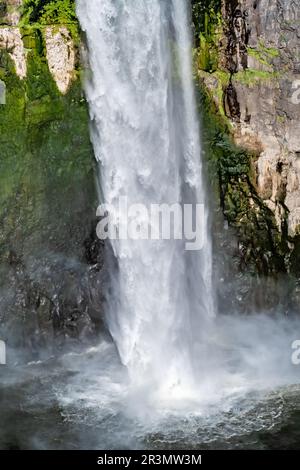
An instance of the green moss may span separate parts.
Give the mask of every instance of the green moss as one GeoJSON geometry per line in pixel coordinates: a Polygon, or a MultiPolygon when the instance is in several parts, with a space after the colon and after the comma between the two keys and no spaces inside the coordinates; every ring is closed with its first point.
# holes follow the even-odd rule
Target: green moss
{"type": "Polygon", "coordinates": [[[274,48],[266,47],[263,42],[264,41],[260,41],[257,47],[255,48],[248,47],[247,49],[248,55],[254,57],[258,62],[267,67],[271,67],[272,68],[274,60],[274,59],[278,58],[280,54],[278,50],[274,48]]]}
{"type": "Polygon", "coordinates": [[[226,72],[219,70],[217,71],[216,71],[214,75],[217,79],[218,81],[217,94],[219,106],[218,110],[220,114],[223,118],[226,118],[226,115],[224,107],[224,91],[229,84],[230,80],[230,74],[226,72]]]}
{"type": "Polygon", "coordinates": [[[205,72],[198,68],[198,77],[204,80],[205,83],[209,82],[213,83],[214,82],[216,83],[210,89],[210,93],[218,99],[213,101],[217,106],[217,111],[224,121],[226,121],[226,125],[230,128],[231,124],[227,118],[225,113],[224,104],[224,93],[230,82],[230,75],[227,71],[218,70],[212,73],[205,72]]]}
{"type": "Polygon", "coordinates": [[[246,70],[240,71],[233,75],[233,81],[237,81],[249,87],[253,87],[261,83],[268,83],[273,84],[280,78],[280,74],[276,72],[271,72],[253,69],[244,69],[246,70]]]}
{"type": "Polygon", "coordinates": [[[287,121],[287,117],[286,115],[282,115],[276,114],[276,119],[279,124],[283,124],[287,121]]]}
{"type": "Polygon", "coordinates": [[[258,48],[261,53],[270,58],[275,58],[280,56],[279,50],[275,48],[269,47],[267,47],[262,39],[259,41],[259,45],[258,48]]]}
{"type": "Polygon", "coordinates": [[[200,42],[201,46],[197,49],[198,57],[198,67],[202,70],[210,72],[216,71],[218,67],[219,57],[219,53],[217,45],[217,35],[213,38],[208,37],[201,33],[200,38],[200,42]]]}
{"type": "Polygon", "coordinates": [[[261,52],[256,49],[252,48],[248,48],[247,51],[248,55],[255,58],[255,59],[263,65],[268,66],[270,65],[268,61],[266,60],[265,56],[261,54],[261,52]]]}
{"type": "Polygon", "coordinates": [[[30,33],[26,30],[26,43],[31,46],[28,55],[28,73],[26,79],[21,80],[16,76],[13,63],[6,51],[0,51],[0,79],[5,82],[7,91],[6,105],[0,105],[0,258],[10,248],[22,254],[27,250],[31,253],[32,247],[57,251],[64,243],[64,252],[72,253],[76,248],[75,244],[76,234],[81,231],[89,230],[89,222],[94,216],[94,206],[97,201],[94,182],[94,159],[89,137],[87,106],[83,96],[80,81],[76,80],[66,96],[61,95],[49,71],[45,55],[42,31],[36,30],[30,33]]]}

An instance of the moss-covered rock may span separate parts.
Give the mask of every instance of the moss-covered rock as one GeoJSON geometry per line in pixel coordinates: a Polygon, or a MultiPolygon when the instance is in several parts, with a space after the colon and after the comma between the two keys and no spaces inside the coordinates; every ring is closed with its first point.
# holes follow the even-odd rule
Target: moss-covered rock
{"type": "MultiPolygon", "coordinates": [[[[42,15],[42,24],[24,22],[31,18],[28,10],[23,18],[21,27],[22,37],[27,53],[27,75],[23,80],[17,76],[14,64],[7,50],[0,50],[0,78],[6,85],[6,104],[0,105],[0,295],[0,337],[6,339],[9,345],[24,348],[33,352],[40,346],[53,346],[53,339],[58,338],[61,345],[66,338],[78,341],[86,335],[94,332],[100,320],[101,312],[95,310],[94,300],[101,292],[91,295],[93,282],[98,282],[89,267],[90,261],[88,255],[90,235],[96,211],[97,199],[95,184],[94,157],[89,135],[89,120],[87,107],[80,81],[80,66],[77,60],[72,86],[65,95],[61,94],[49,70],[46,54],[44,29],[48,16],[42,15]]],[[[95,267],[102,254],[97,247],[97,259],[92,261],[95,267]]],[[[51,10],[41,10],[47,14],[51,10]]]]}

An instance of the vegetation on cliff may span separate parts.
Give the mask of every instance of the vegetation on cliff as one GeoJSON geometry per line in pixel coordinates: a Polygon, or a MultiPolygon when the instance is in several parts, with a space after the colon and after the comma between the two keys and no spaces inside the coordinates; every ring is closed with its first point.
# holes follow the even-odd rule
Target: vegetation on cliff
{"type": "Polygon", "coordinates": [[[75,12],[75,0],[23,0],[22,12],[23,22],[26,24],[60,24],[77,23],[77,20],[75,12]]]}

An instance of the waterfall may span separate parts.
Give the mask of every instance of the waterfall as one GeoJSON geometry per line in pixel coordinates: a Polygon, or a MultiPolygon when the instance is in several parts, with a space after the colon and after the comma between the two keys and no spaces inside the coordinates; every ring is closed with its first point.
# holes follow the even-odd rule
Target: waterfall
{"type": "MultiPolygon", "coordinates": [[[[146,208],[153,204],[203,204],[205,209],[202,219],[204,238],[202,249],[197,251],[186,250],[185,240],[142,240],[122,239],[110,241],[118,267],[112,275],[112,293],[107,303],[107,321],[122,361],[126,365],[133,383],[140,386],[152,384],[168,396],[185,393],[193,387],[201,373],[201,365],[205,360],[204,344],[214,313],[212,289],[212,266],[211,241],[208,232],[208,215],[201,158],[201,145],[192,74],[192,51],[188,2],[180,0],[77,0],[77,13],[83,30],[86,34],[90,72],[85,84],[85,89],[90,111],[91,133],[95,154],[99,164],[99,183],[102,201],[116,209],[118,224],[125,223],[123,213],[118,212],[120,198],[126,197],[129,204],[143,204],[146,208]]],[[[145,223],[140,213],[140,224],[145,223]]]]}

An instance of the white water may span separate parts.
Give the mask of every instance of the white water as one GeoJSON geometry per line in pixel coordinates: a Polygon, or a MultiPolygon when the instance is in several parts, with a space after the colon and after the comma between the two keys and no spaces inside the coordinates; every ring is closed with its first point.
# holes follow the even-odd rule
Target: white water
{"type": "MultiPolygon", "coordinates": [[[[108,300],[107,316],[109,327],[129,376],[129,382],[115,381],[114,376],[103,367],[96,389],[84,389],[83,396],[106,404],[117,390],[120,395],[116,409],[124,409],[123,402],[124,396],[129,414],[143,414],[155,409],[160,414],[177,412],[202,414],[218,408],[220,404],[230,411],[236,399],[241,400],[254,391],[275,389],[279,386],[299,382],[297,369],[291,362],[291,341],[296,338],[299,324],[283,319],[270,319],[260,315],[247,318],[215,316],[212,283],[212,259],[207,210],[202,224],[207,236],[202,251],[185,251],[184,241],[140,241],[125,240],[113,241],[112,245],[118,267],[112,279],[111,296],[108,300]]],[[[77,9],[82,28],[86,32],[89,51],[90,77],[86,84],[86,93],[90,109],[92,138],[99,165],[99,184],[103,201],[112,205],[117,214],[120,197],[127,196],[129,204],[194,203],[205,202],[204,180],[202,171],[200,135],[193,88],[188,14],[185,0],[77,0],[77,9]]],[[[118,214],[120,224],[124,224],[123,214],[118,214]]]]}
{"type": "MultiPolygon", "coordinates": [[[[92,138],[96,156],[99,162],[99,177],[102,201],[114,205],[116,212],[120,197],[127,196],[129,204],[143,203],[147,208],[150,204],[205,203],[201,158],[201,147],[192,78],[190,23],[186,2],[181,0],[77,0],[77,10],[82,28],[86,33],[89,51],[89,60],[92,77],[86,84],[92,127],[92,138]]],[[[107,316],[110,330],[118,348],[122,362],[126,365],[134,385],[160,387],[160,393],[182,395],[192,390],[204,360],[202,346],[214,313],[211,280],[212,260],[210,238],[206,236],[204,248],[200,251],[187,252],[182,241],[144,241],[120,240],[111,242],[118,262],[118,273],[114,280],[107,316]]],[[[207,236],[207,214],[203,221],[203,230],[207,236]]],[[[122,214],[118,214],[123,224],[122,214]]]]}

